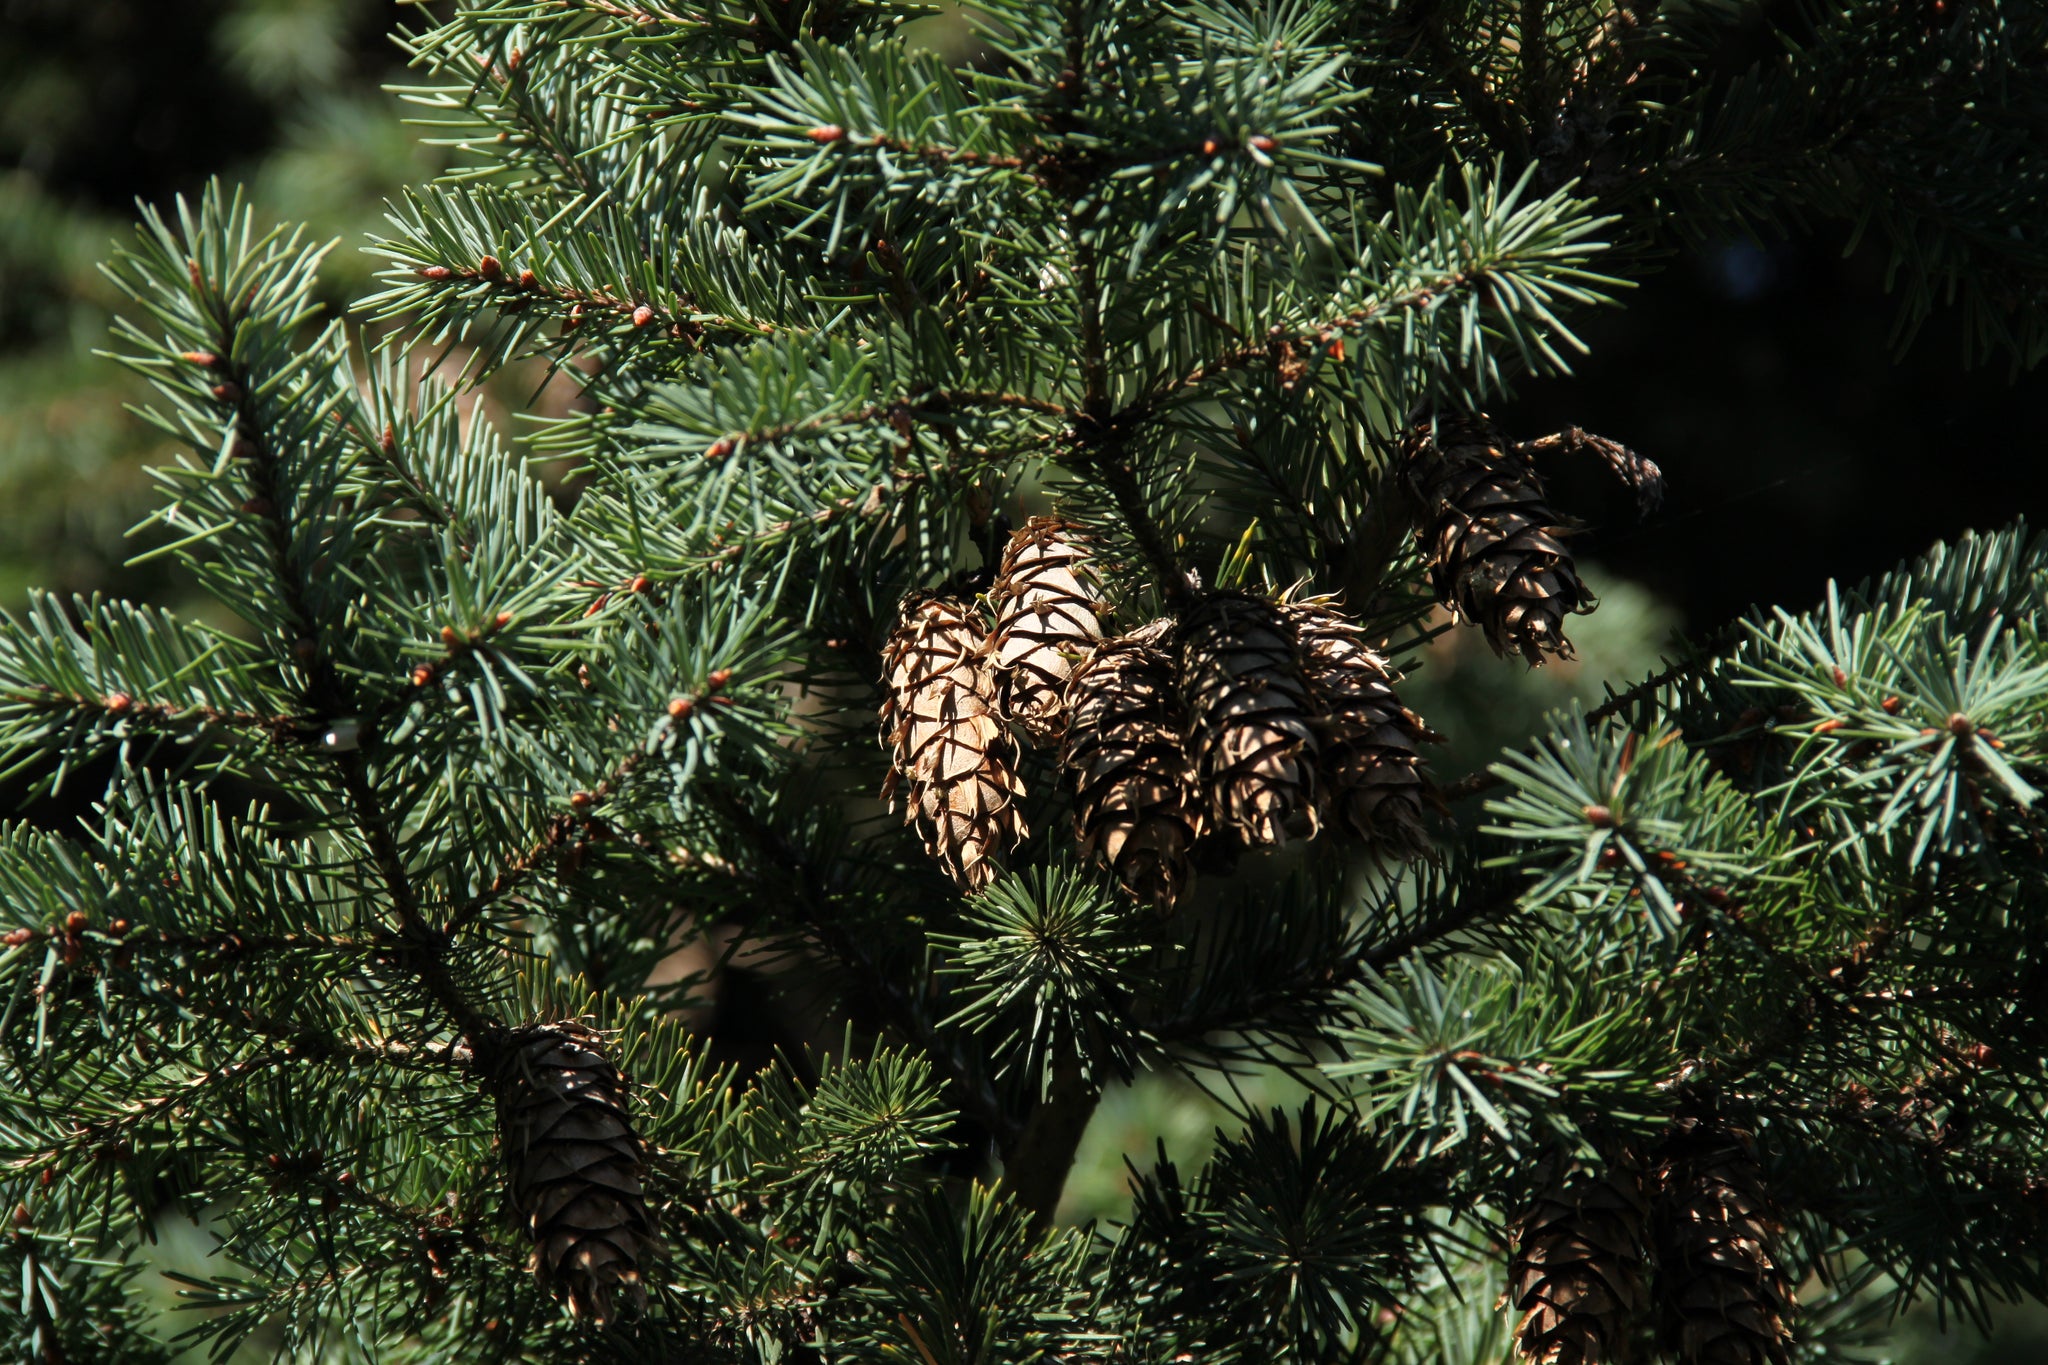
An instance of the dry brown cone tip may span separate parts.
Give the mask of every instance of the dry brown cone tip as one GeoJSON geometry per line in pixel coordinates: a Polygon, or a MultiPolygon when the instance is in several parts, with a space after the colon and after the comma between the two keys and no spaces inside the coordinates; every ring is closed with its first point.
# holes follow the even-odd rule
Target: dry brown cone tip
{"type": "Polygon", "coordinates": [[[1480,626],[1496,653],[1518,652],[1534,666],[1548,653],[1568,660],[1574,653],[1562,630],[1566,615],[1591,611],[1595,600],[1580,579],[1564,539],[1570,531],[1545,500],[1544,486],[1531,460],[1484,417],[1438,419],[1434,437],[1426,425],[1411,431],[1403,443],[1403,479],[1424,515],[1418,538],[1437,597],[1463,623],[1480,626]]]}
{"type": "Polygon", "coordinates": [[[1330,599],[1316,598],[1285,603],[1282,611],[1295,630],[1298,652],[1318,713],[1314,722],[1319,744],[1320,794],[1326,819],[1350,839],[1400,858],[1416,857],[1430,846],[1423,820],[1425,782],[1419,745],[1440,738],[1398,700],[1387,660],[1366,646],[1355,623],[1337,610],[1330,599]]]}
{"type": "Polygon", "coordinates": [[[926,848],[961,887],[971,891],[985,887],[997,876],[1009,851],[1025,836],[1020,810],[1023,788],[1015,769],[1015,744],[995,709],[993,680],[982,627],[959,603],[937,595],[919,594],[907,599],[884,649],[883,740],[891,751],[892,770],[882,790],[885,801],[904,791],[906,823],[915,823],[926,848]]]}
{"type": "Polygon", "coordinates": [[[1656,1172],[1657,1196],[1653,1222],[1658,1262],[1656,1286],[1661,1344],[1683,1365],[1790,1365],[1792,1288],[1774,1253],[1781,1228],[1747,1133],[1719,1121],[1688,1118],[1675,1121],[1664,1139],[1656,1172]]]}
{"type": "Polygon", "coordinates": [[[630,1121],[625,1084],[596,1031],[574,1021],[529,1026],[509,1034],[495,1052],[491,1071],[510,1213],[532,1245],[530,1264],[540,1282],[565,1298],[573,1315],[600,1327],[614,1319],[623,1306],[641,1307],[645,1298],[643,1267],[655,1250],[656,1223],[644,1197],[642,1147],[630,1121]]]}
{"type": "Polygon", "coordinates": [[[1647,1311],[1645,1236],[1649,1210],[1639,1170],[1625,1160],[1603,1169],[1573,1168],[1568,1162],[1547,1162],[1544,1186],[1520,1219],[1509,1271],[1509,1296],[1519,1316],[1514,1332],[1520,1358],[1538,1365],[1624,1365],[1631,1357],[1633,1326],[1647,1311]]]}
{"type": "Polygon", "coordinates": [[[1141,901],[1170,909],[1188,882],[1190,853],[1202,830],[1202,814],[1186,749],[1171,656],[1165,651],[1172,623],[1162,619],[1119,639],[1102,642],[1068,679],[1064,696],[1069,720],[1061,758],[1075,797],[1076,836],[1083,856],[1098,859],[1141,901]]]}
{"type": "Polygon", "coordinates": [[[1229,832],[1249,846],[1282,844],[1294,833],[1315,833],[1317,737],[1312,721],[1314,706],[1297,654],[1291,626],[1273,602],[1238,592],[1216,592],[1201,600],[1183,615],[1177,636],[1182,694],[1189,721],[1190,750],[1212,829],[1229,832]]]}
{"type": "Polygon", "coordinates": [[[1065,722],[1063,690],[1078,663],[1101,638],[1102,581],[1087,542],[1077,525],[1054,517],[1033,517],[1009,539],[990,598],[996,617],[990,646],[998,683],[1001,712],[1041,745],[1057,739],[1065,722]]]}

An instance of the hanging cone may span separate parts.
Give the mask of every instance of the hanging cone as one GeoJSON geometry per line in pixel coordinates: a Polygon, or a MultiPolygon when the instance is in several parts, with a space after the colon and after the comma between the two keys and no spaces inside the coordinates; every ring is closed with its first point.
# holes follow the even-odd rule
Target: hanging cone
{"type": "Polygon", "coordinates": [[[965,890],[979,890],[995,878],[1007,853],[1026,833],[1019,811],[1023,790],[1014,768],[1015,744],[994,710],[992,678],[986,662],[986,640],[978,623],[955,602],[935,595],[914,595],[905,601],[899,621],[884,648],[883,738],[891,751],[893,768],[881,795],[889,801],[901,782],[907,794],[905,822],[916,824],[927,850],[965,890]]]}
{"type": "Polygon", "coordinates": [[[1312,722],[1313,704],[1296,653],[1292,629],[1272,602],[1240,593],[1219,591],[1205,598],[1183,616],[1177,638],[1182,691],[1189,720],[1190,749],[1213,829],[1231,832],[1247,845],[1283,844],[1292,832],[1314,833],[1317,742],[1312,722]]]}
{"type": "Polygon", "coordinates": [[[1364,645],[1355,623],[1338,612],[1330,599],[1317,598],[1283,604],[1283,613],[1294,629],[1300,658],[1318,713],[1314,723],[1319,745],[1320,794],[1325,817],[1350,839],[1400,858],[1416,857],[1430,847],[1423,821],[1424,781],[1418,744],[1440,739],[1394,693],[1387,661],[1364,645]]]}
{"type": "Polygon", "coordinates": [[[1675,1121],[1664,1138],[1657,1175],[1658,1196],[1653,1218],[1658,1266],[1656,1285],[1662,1346],[1684,1365],[1790,1365],[1791,1287],[1774,1254],[1780,1229],[1747,1133],[1717,1121],[1688,1118],[1675,1121]]]}
{"type": "Polygon", "coordinates": [[[1062,692],[1077,663],[1100,638],[1101,580],[1085,541],[1074,524],[1051,517],[1035,517],[1010,538],[990,598],[996,621],[991,647],[998,682],[1001,713],[1041,744],[1056,740],[1063,725],[1062,692]]]}
{"type": "Polygon", "coordinates": [[[522,1028],[505,1039],[490,1068],[511,1214],[533,1246],[530,1264],[542,1284],[565,1297],[573,1315],[600,1327],[613,1319],[623,1300],[636,1308],[644,1303],[643,1264],[655,1248],[655,1223],[642,1192],[642,1147],[631,1126],[623,1079],[604,1052],[600,1035],[578,1022],[568,1021],[522,1028]]]}
{"type": "Polygon", "coordinates": [[[1644,1281],[1646,1224],[1649,1211],[1639,1172],[1626,1162],[1593,1171],[1553,1159],[1548,1163],[1544,1187],[1520,1219],[1509,1269],[1509,1295],[1517,1313],[1516,1344],[1522,1359],[1540,1365],[1621,1365],[1632,1358],[1632,1325],[1643,1316],[1649,1304],[1644,1281]]]}
{"type": "Polygon", "coordinates": [[[1480,626],[1497,654],[1516,651],[1535,666],[1546,652],[1568,659],[1574,654],[1561,626],[1566,615],[1590,611],[1595,604],[1562,541],[1570,530],[1544,500],[1543,484],[1527,455],[1513,446],[1484,415],[1437,420],[1434,439],[1427,425],[1411,430],[1402,447],[1403,479],[1424,516],[1418,537],[1437,596],[1459,621],[1480,626]]]}
{"type": "Polygon", "coordinates": [[[1100,644],[1069,678],[1064,692],[1068,722],[1061,758],[1075,796],[1076,835],[1083,856],[1101,859],[1140,900],[1164,908],[1172,907],[1189,878],[1188,854],[1201,832],[1201,812],[1187,755],[1171,659],[1164,649],[1172,623],[1161,619],[1125,637],[1100,644]]]}

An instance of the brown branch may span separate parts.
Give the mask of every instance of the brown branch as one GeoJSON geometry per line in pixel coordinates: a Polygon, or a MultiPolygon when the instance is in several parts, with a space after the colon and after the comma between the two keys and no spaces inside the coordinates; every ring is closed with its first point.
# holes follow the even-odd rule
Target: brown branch
{"type": "Polygon", "coordinates": [[[588,290],[543,284],[530,269],[510,273],[495,255],[484,255],[476,266],[426,265],[414,270],[423,280],[464,290],[480,283],[486,286],[502,312],[517,312],[537,303],[554,305],[563,312],[564,336],[581,328],[595,316],[607,316],[647,335],[661,335],[700,346],[709,331],[732,332],[751,337],[766,337],[779,331],[803,333],[809,329],[789,328],[767,321],[700,313],[687,298],[676,298],[682,309],[659,307],[653,299],[631,295],[621,296],[605,289],[588,290]]]}
{"type": "MultiPolygon", "coordinates": [[[[311,572],[295,564],[294,536],[282,510],[288,505],[280,481],[280,461],[257,398],[258,385],[231,360],[241,310],[221,297],[215,284],[204,277],[197,261],[187,262],[194,286],[215,327],[216,352],[189,358],[219,376],[213,396],[232,412],[232,453],[243,468],[253,495],[244,506],[266,540],[284,608],[297,632],[292,653],[305,674],[302,702],[312,718],[331,721],[356,716],[360,710],[320,636],[329,623],[316,616],[309,594],[311,572]]],[[[388,816],[360,751],[345,749],[333,754],[333,768],[354,825],[364,840],[397,920],[395,934],[410,950],[398,956],[467,1037],[478,1040],[498,1027],[467,998],[446,962],[450,939],[426,924],[388,816]]]]}
{"type": "Polygon", "coordinates": [[[1001,1189],[1032,1215],[1033,1229],[1042,1230],[1051,1225],[1081,1140],[1100,1099],[1100,1090],[1088,1082],[1077,1062],[1062,1063],[1055,1072],[1050,1092],[1040,1103],[1013,1142],[1004,1147],[1001,1189]]]}
{"type": "MultiPolygon", "coordinates": [[[[586,814],[560,816],[550,821],[541,837],[506,864],[486,889],[460,906],[450,918],[442,931],[452,938],[478,922],[494,905],[516,895],[538,871],[545,856],[564,845],[575,834],[596,829],[607,833],[609,828],[586,814]]],[[[585,812],[624,786],[647,755],[644,750],[636,750],[624,756],[609,775],[589,790],[572,794],[572,804],[585,812]]],[[[670,702],[671,723],[686,718],[695,708],[724,700],[715,688],[693,696],[679,697],[670,702]]]]}
{"type": "Polygon", "coordinates": [[[0,690],[0,697],[15,704],[53,711],[70,710],[100,714],[113,721],[149,721],[161,724],[187,723],[199,726],[262,730],[281,740],[297,732],[301,718],[286,714],[268,715],[214,707],[204,703],[149,702],[118,691],[98,697],[60,691],[44,683],[32,688],[0,690]]]}
{"type": "Polygon", "coordinates": [[[1262,361],[1280,366],[1298,349],[1340,345],[1342,336],[1364,330],[1388,313],[1425,307],[1441,296],[1471,283],[1485,272],[1460,271],[1448,273],[1405,292],[1367,302],[1355,311],[1295,331],[1276,330],[1263,339],[1237,346],[1177,377],[1155,386],[1114,417],[1120,425],[1144,419],[1160,405],[1187,390],[1199,388],[1222,375],[1240,370],[1262,361]]]}

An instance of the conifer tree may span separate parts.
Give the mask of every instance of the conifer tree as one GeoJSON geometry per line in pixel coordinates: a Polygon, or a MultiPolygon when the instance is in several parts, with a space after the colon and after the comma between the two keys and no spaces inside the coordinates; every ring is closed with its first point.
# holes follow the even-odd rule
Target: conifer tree
{"type": "Polygon", "coordinates": [[[50,784],[105,782],[86,828],[4,833],[0,1133],[11,1350],[44,1361],[168,1359],[174,1347],[131,1290],[159,1215],[204,1216],[222,1240],[179,1343],[226,1352],[261,1331],[290,1359],[406,1361],[1770,1361],[1840,1359],[1911,1301],[1970,1316],[2045,1286],[2048,886],[2039,797],[2048,742],[2047,541],[2019,524],[1969,536],[1806,610],[1758,610],[1452,785],[1428,778],[1431,732],[1398,693],[1440,630],[1480,629],[1512,670],[1567,656],[1573,615],[1597,608],[1541,471],[1593,455],[1651,500],[1665,482],[1650,453],[1581,432],[1507,432],[1491,417],[1517,382],[1565,372],[1576,315],[1612,302],[1677,239],[1833,214],[1895,250],[1904,327],[1953,298],[1979,347],[2022,365],[2046,350],[2040,9],[1992,0],[1758,6],[1601,0],[1370,4],[982,0],[965,51],[935,52],[915,5],[482,0],[403,38],[456,171],[391,205],[381,291],[335,322],[311,301],[322,252],[221,189],[156,213],[107,269],[132,303],[114,347],[161,395],[151,418],[187,453],[160,473],[159,539],[219,603],[204,621],[110,600],[42,601],[0,629],[0,751],[50,784]],[[1310,1097],[1285,1112],[1244,1106],[1200,1169],[1148,1165],[1116,1226],[1058,1226],[1060,1188],[1105,1087],[1172,1069],[1221,1095],[1251,1066],[1283,1068],[1310,1097]],[[767,965],[791,999],[828,1004],[843,1044],[744,1075],[717,1063],[682,1011],[716,981],[654,970],[690,942],[767,965]],[[518,366],[568,376],[582,400],[517,434],[580,471],[572,497],[533,478],[469,394],[518,366]]]}

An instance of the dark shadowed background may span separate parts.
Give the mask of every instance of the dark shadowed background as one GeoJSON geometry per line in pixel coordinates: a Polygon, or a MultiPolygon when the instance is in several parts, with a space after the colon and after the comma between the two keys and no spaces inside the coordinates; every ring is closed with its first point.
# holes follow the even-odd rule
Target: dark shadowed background
{"type": "MultiPolygon", "coordinates": [[[[1703,633],[1755,603],[1812,604],[1831,576],[1854,581],[1963,530],[2048,515],[2044,376],[1962,367],[1960,331],[1939,316],[1901,353],[1881,259],[1837,236],[1764,242],[1736,241],[1676,254],[1620,308],[1583,321],[1590,352],[1574,378],[1531,386],[1503,416],[1521,436],[1575,424],[1630,444],[1663,464],[1671,490],[1664,508],[1644,523],[1593,464],[1552,470],[1554,501],[1588,523],[1579,548],[1606,606],[1581,627],[1582,663],[1530,677],[1479,656],[1438,658],[1410,696],[1434,722],[1465,737],[1439,765],[1455,773],[1524,731],[1537,710],[1648,671],[1671,628],[1703,633]]],[[[0,0],[0,607],[18,609],[31,586],[138,597],[204,612],[169,569],[127,561],[149,542],[124,534],[150,510],[145,465],[172,453],[121,407],[140,397],[136,383],[93,355],[117,300],[95,269],[141,200],[161,206],[216,174],[248,184],[264,213],[342,239],[325,277],[335,304],[361,292],[372,263],[356,250],[386,194],[438,167],[379,83],[403,77],[386,32],[416,9],[379,0],[0,0]]],[[[1116,1212],[1124,1135],[1168,1131],[1184,1153],[1205,1143],[1212,1114],[1185,1094],[1161,1088],[1106,1103],[1067,1198],[1070,1216],[1116,1212]]],[[[1991,1341],[1915,1319],[1900,1328],[1897,1360],[1965,1365],[2048,1361],[2048,1314],[2008,1311],[1991,1341]]],[[[779,1036],[767,993],[732,990],[717,1025],[737,1048],[779,1036]]],[[[90,783],[24,813],[59,826],[85,813],[90,783]]],[[[204,1235],[194,1229],[166,1255],[204,1254],[204,1235]]],[[[0,785],[0,807],[20,812],[23,785],[0,785]]]]}

